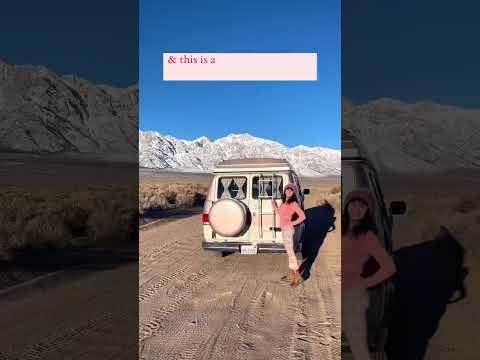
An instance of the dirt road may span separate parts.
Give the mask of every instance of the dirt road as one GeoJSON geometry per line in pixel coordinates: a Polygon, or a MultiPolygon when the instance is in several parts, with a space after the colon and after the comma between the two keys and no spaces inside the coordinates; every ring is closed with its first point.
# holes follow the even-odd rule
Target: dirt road
{"type": "Polygon", "coordinates": [[[124,360],[136,359],[138,355],[137,329],[138,313],[137,303],[134,298],[137,291],[137,264],[133,263],[100,271],[82,270],[53,273],[49,277],[37,279],[14,288],[0,292],[0,327],[3,331],[0,337],[0,359],[18,360],[43,359],[54,360],[75,359],[79,360],[102,359],[115,359],[124,360]]]}
{"type": "Polygon", "coordinates": [[[140,231],[139,319],[140,359],[213,359],[279,359],[340,359],[340,242],[338,230],[328,234],[312,270],[312,278],[295,289],[278,280],[287,270],[287,259],[285,254],[233,255],[222,257],[216,253],[204,252],[201,247],[202,231],[198,215],[165,223],[140,231]]]}

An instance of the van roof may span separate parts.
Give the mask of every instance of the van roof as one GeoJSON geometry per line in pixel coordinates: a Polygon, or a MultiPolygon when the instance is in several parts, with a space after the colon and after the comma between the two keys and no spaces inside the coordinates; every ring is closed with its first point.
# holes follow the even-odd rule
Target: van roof
{"type": "Polygon", "coordinates": [[[214,173],[231,172],[245,172],[258,171],[259,169],[269,171],[292,171],[293,169],[292,165],[288,161],[284,159],[272,158],[244,158],[242,159],[231,159],[222,161],[218,163],[214,170],[214,173]]]}

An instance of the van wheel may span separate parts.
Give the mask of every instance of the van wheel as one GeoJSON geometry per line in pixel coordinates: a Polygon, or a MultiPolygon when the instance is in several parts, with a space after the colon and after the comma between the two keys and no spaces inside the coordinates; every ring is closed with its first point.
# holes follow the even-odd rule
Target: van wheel
{"type": "Polygon", "coordinates": [[[234,251],[222,251],[221,254],[222,257],[225,257],[234,253],[234,251]]]}

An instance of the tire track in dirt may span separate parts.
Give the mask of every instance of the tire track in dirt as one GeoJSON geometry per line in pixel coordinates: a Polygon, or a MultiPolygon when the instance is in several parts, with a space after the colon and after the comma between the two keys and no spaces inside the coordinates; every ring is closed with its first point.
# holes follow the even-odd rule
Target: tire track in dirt
{"type": "Polygon", "coordinates": [[[159,262],[148,271],[148,274],[143,274],[140,276],[147,276],[151,274],[151,278],[144,280],[139,290],[139,302],[144,303],[151,299],[159,291],[183,283],[186,277],[193,276],[204,276],[206,271],[213,266],[225,261],[225,258],[213,256],[215,254],[207,254],[208,258],[200,262],[191,259],[197,255],[199,251],[203,251],[202,249],[188,248],[179,248],[172,256],[166,259],[163,263],[159,262]]]}
{"type": "Polygon", "coordinates": [[[330,243],[326,244],[323,256],[324,261],[319,262],[319,272],[325,276],[320,277],[313,283],[318,290],[317,291],[325,301],[318,305],[324,308],[326,316],[323,326],[317,326],[316,331],[325,331],[323,334],[325,342],[330,342],[330,355],[332,359],[340,358],[341,354],[341,304],[340,300],[341,296],[341,268],[339,260],[340,239],[339,234],[334,234],[337,236],[332,238],[330,243]]]}
{"type": "Polygon", "coordinates": [[[196,241],[196,238],[185,237],[178,241],[168,243],[163,246],[153,248],[148,250],[148,255],[144,255],[142,259],[140,259],[140,275],[144,275],[146,271],[148,271],[150,265],[155,263],[159,258],[164,258],[168,259],[176,250],[181,249],[185,247],[190,247],[189,243],[196,241]]]}
{"type": "Polygon", "coordinates": [[[293,308],[293,312],[295,315],[292,329],[292,333],[288,355],[288,359],[312,359],[312,351],[308,337],[309,330],[308,327],[308,320],[306,314],[306,300],[303,285],[301,289],[297,289],[300,293],[297,298],[293,308]]]}
{"type": "Polygon", "coordinates": [[[186,299],[191,297],[196,288],[201,284],[198,280],[204,279],[206,275],[191,276],[190,280],[185,283],[185,289],[174,293],[170,295],[171,298],[166,306],[152,311],[147,317],[149,320],[140,324],[139,339],[141,341],[149,337],[156,336],[162,329],[162,324],[163,320],[178,308],[186,299]]]}
{"type": "Polygon", "coordinates": [[[255,345],[251,342],[245,341],[244,335],[248,330],[248,322],[252,320],[249,318],[253,315],[261,317],[265,306],[266,285],[264,283],[250,280],[246,282],[246,286],[248,286],[251,291],[241,291],[240,296],[236,299],[236,303],[229,314],[228,320],[221,328],[218,332],[219,336],[215,338],[214,342],[210,347],[209,351],[203,353],[201,359],[221,360],[225,358],[225,354],[232,354],[232,359],[237,359],[235,352],[238,348],[250,351],[255,351],[255,345]]]}
{"type": "MultiPolygon", "coordinates": [[[[168,273],[154,278],[139,289],[139,303],[141,304],[147,301],[157,294],[156,293],[162,289],[172,285],[176,281],[189,276],[190,281],[195,281],[191,279],[192,276],[198,280],[206,276],[206,272],[210,270],[214,266],[221,262],[222,260],[217,261],[213,261],[209,263],[203,263],[200,267],[196,264],[190,262],[180,267],[181,268],[172,269],[172,265],[168,267],[172,273],[168,273]],[[190,273],[190,276],[186,275],[190,273]]],[[[171,262],[178,264],[179,259],[176,259],[171,262]]]]}
{"type": "Polygon", "coordinates": [[[191,251],[196,251],[197,247],[191,245],[197,245],[198,235],[183,236],[179,240],[175,229],[182,225],[191,226],[192,218],[173,221],[162,225],[162,233],[161,237],[158,235],[157,228],[148,229],[141,232],[142,236],[142,242],[140,243],[139,278],[139,284],[142,288],[144,284],[144,279],[149,279],[148,273],[155,270],[155,265],[160,259],[163,268],[165,265],[165,260],[167,261],[174,255],[178,256],[178,252],[187,249],[191,251]],[[163,246],[158,246],[159,242],[163,246]]]}
{"type": "Polygon", "coordinates": [[[336,292],[332,291],[331,285],[334,281],[328,275],[324,281],[319,280],[316,285],[320,285],[317,290],[323,295],[321,297],[328,300],[318,305],[324,308],[323,313],[327,315],[322,323],[318,323],[314,327],[317,332],[321,334],[323,342],[331,344],[329,348],[331,358],[339,358],[341,353],[341,328],[340,317],[337,310],[335,307],[336,298],[341,296],[339,286],[335,287],[336,292]]]}
{"type": "MultiPolygon", "coordinates": [[[[185,360],[208,360],[305,359],[340,360],[340,353],[335,350],[335,342],[340,349],[340,339],[333,339],[331,332],[339,322],[334,305],[327,303],[333,301],[334,291],[328,288],[336,285],[335,277],[329,268],[339,249],[333,246],[327,259],[322,258],[322,249],[316,264],[312,270],[312,278],[295,289],[278,280],[287,270],[286,256],[282,254],[245,256],[236,254],[224,258],[201,249],[202,231],[200,221],[195,217],[157,226],[147,231],[153,232],[144,242],[141,234],[140,251],[148,258],[149,250],[158,247],[158,242],[165,236],[168,243],[162,250],[164,255],[154,256],[155,261],[144,262],[146,269],[140,269],[142,285],[139,292],[140,312],[140,358],[160,360],[180,359],[185,360]],[[168,231],[162,229],[169,226],[168,231]]],[[[326,242],[335,240],[327,238],[326,242]]]]}
{"type": "MultiPolygon", "coordinates": [[[[198,263],[189,262],[184,268],[179,271],[171,268],[167,270],[174,273],[160,277],[160,281],[147,291],[143,292],[141,296],[140,309],[140,342],[146,338],[154,336],[162,329],[162,321],[179,307],[185,301],[191,298],[194,292],[204,284],[209,275],[209,272],[219,265],[227,260],[227,258],[215,257],[209,257],[210,261],[205,261],[198,263]],[[162,287],[166,289],[166,294],[165,301],[160,300],[153,304],[154,308],[144,306],[144,303],[154,297],[162,287]],[[196,267],[196,271],[190,272],[190,276],[183,280],[180,288],[174,287],[172,291],[168,291],[171,282],[187,272],[186,269],[192,271],[196,267]]],[[[174,263],[181,264],[178,258],[174,263]]]]}
{"type": "Polygon", "coordinates": [[[100,272],[86,272],[81,276],[75,273],[67,276],[47,290],[39,291],[33,289],[19,297],[14,301],[4,301],[2,305],[4,309],[11,308],[10,312],[4,314],[2,321],[11,321],[11,317],[22,315],[10,332],[2,334],[2,347],[9,350],[3,354],[6,358],[22,360],[39,359],[92,358],[110,358],[114,356],[119,360],[129,352],[121,348],[127,346],[131,349],[136,349],[135,332],[134,327],[137,320],[136,303],[134,299],[137,288],[133,281],[137,278],[136,265],[129,265],[100,272]],[[119,287],[115,285],[120,279],[127,282],[132,297],[124,296],[125,286],[119,287]],[[74,311],[81,306],[82,312],[74,311]],[[17,306],[20,310],[16,311],[17,306]]]}
{"type": "MultiPolygon", "coordinates": [[[[170,341],[166,349],[171,349],[170,353],[174,352],[179,358],[191,360],[196,359],[213,359],[211,352],[222,344],[229,340],[224,338],[230,334],[226,328],[230,322],[226,322],[222,315],[228,315],[228,318],[235,318],[241,312],[237,305],[243,297],[251,296],[254,289],[246,280],[244,284],[233,297],[229,296],[220,300],[211,301],[206,307],[202,307],[200,312],[206,314],[198,316],[198,326],[192,331],[185,331],[185,327],[174,324],[170,329],[175,329],[169,337],[170,341]],[[176,341],[178,338],[177,334],[181,334],[181,343],[179,347],[176,341]],[[221,308],[222,314],[219,313],[221,308]]],[[[168,356],[161,359],[167,360],[168,356]]]]}
{"type": "MultiPolygon", "coordinates": [[[[204,283],[212,270],[227,260],[221,257],[209,256],[207,260],[200,262],[187,261],[187,265],[182,266],[178,269],[168,265],[165,268],[159,267],[158,272],[162,274],[168,271],[165,275],[161,275],[148,282],[153,284],[140,292],[139,299],[140,310],[139,317],[141,330],[143,324],[147,328],[156,329],[159,325],[156,323],[172,312],[199,287],[204,283]],[[145,323],[147,318],[150,319],[145,323]]],[[[173,264],[181,265],[186,261],[181,257],[172,260],[173,264]]],[[[154,336],[156,331],[152,332],[146,330],[145,336],[154,336]]]]}
{"type": "MultiPolygon", "coordinates": [[[[43,359],[47,356],[71,345],[80,338],[84,339],[87,335],[93,335],[103,331],[115,318],[114,313],[107,313],[97,318],[93,319],[74,327],[66,329],[59,334],[54,335],[28,347],[18,354],[14,356],[15,359],[28,360],[43,359]]],[[[117,316],[115,320],[119,320],[117,316]]]]}
{"type": "MultiPolygon", "coordinates": [[[[189,312],[189,316],[178,319],[175,314],[172,314],[172,319],[165,317],[164,326],[158,334],[157,339],[149,338],[144,341],[152,343],[160,338],[162,340],[154,344],[149,344],[143,347],[153,354],[155,359],[170,359],[174,358],[189,359],[195,359],[199,351],[203,348],[208,347],[207,342],[212,338],[212,334],[217,328],[214,324],[222,325],[224,319],[218,319],[212,318],[212,314],[218,313],[218,309],[226,308],[225,314],[233,306],[228,306],[232,292],[226,292],[226,296],[215,296],[211,302],[208,296],[209,293],[218,293],[225,289],[231,289],[238,290],[234,298],[240,297],[246,285],[246,280],[241,288],[236,287],[238,280],[227,276],[221,281],[215,281],[215,273],[210,273],[204,288],[200,288],[198,293],[191,297],[191,303],[187,302],[183,304],[183,309],[181,306],[176,310],[181,313],[185,310],[189,312]]],[[[232,266],[225,264],[230,273],[234,273],[238,272],[238,266],[242,264],[238,262],[233,262],[232,266]]]]}
{"type": "Polygon", "coordinates": [[[257,297],[252,300],[251,310],[247,311],[247,317],[242,328],[243,331],[237,336],[238,340],[231,347],[233,350],[232,355],[232,359],[239,359],[243,360],[252,359],[281,359],[280,355],[284,356],[286,351],[280,351],[273,356],[272,351],[279,350],[284,346],[285,342],[280,335],[292,325],[288,318],[292,314],[287,311],[292,297],[292,290],[287,283],[282,282],[278,279],[286,269],[286,260],[281,256],[267,264],[270,266],[265,267],[265,262],[260,263],[258,270],[264,275],[261,278],[263,292],[257,294],[257,297]]]}

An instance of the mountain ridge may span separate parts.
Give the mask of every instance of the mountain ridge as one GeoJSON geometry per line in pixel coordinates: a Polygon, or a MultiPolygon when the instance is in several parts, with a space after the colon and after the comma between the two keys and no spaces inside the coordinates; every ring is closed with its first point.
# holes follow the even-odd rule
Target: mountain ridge
{"type": "Polygon", "coordinates": [[[300,174],[304,176],[328,176],[340,174],[340,151],[326,148],[301,146],[289,148],[278,142],[266,139],[259,138],[247,133],[239,134],[234,133],[212,141],[205,137],[201,137],[202,142],[177,139],[168,135],[163,135],[155,131],[140,131],[139,135],[140,151],[140,166],[148,168],[168,168],[180,170],[192,170],[210,172],[218,162],[226,159],[256,157],[265,157],[284,158],[291,162],[300,174]]]}
{"type": "Polygon", "coordinates": [[[368,156],[377,169],[385,171],[406,172],[430,172],[447,171],[455,168],[474,169],[480,168],[480,117],[480,110],[440,104],[426,100],[411,103],[407,103],[397,99],[387,98],[381,98],[364,104],[354,105],[346,99],[342,99],[342,126],[364,145],[368,152],[368,156]]]}
{"type": "Polygon", "coordinates": [[[126,88],[118,88],[107,85],[96,85],[74,75],[58,75],[44,66],[24,65],[12,65],[0,60],[0,150],[8,152],[44,153],[64,153],[68,152],[89,153],[123,153],[127,156],[138,150],[138,85],[134,84],[126,88]]]}

